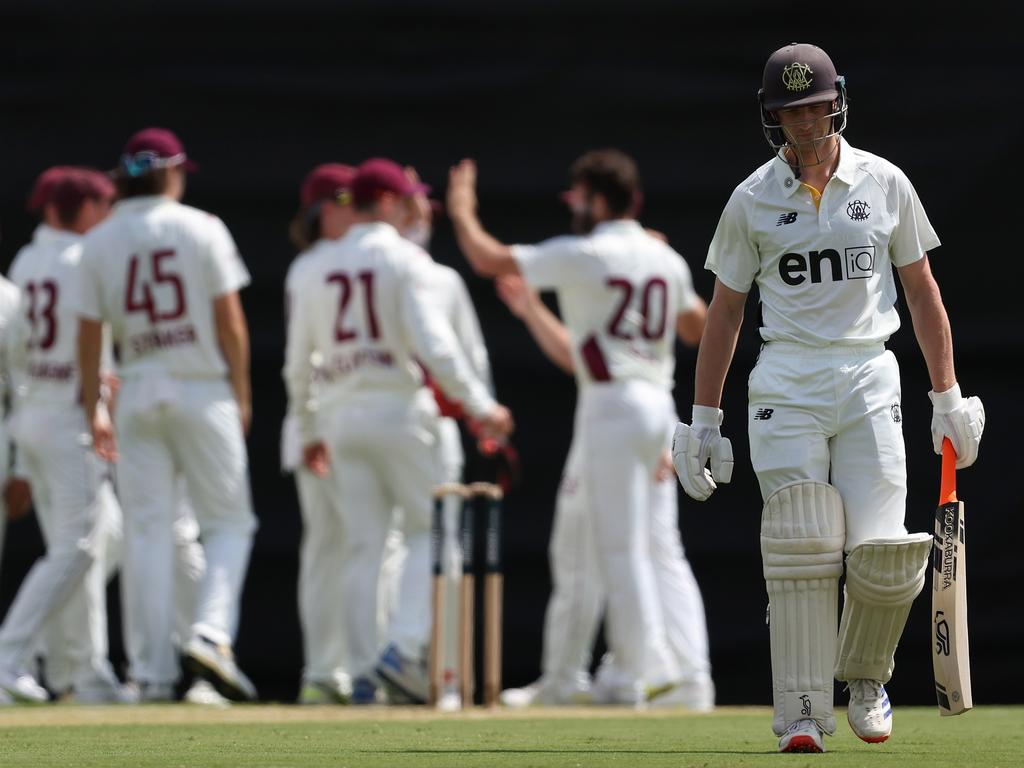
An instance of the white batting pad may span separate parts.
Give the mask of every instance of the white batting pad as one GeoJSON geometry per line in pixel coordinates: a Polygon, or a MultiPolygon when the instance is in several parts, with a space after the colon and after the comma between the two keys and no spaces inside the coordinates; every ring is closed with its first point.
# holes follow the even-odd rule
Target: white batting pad
{"type": "Polygon", "coordinates": [[[871,539],[856,547],[848,556],[844,607],[839,634],[839,651],[836,658],[835,677],[840,680],[869,679],[889,682],[893,668],[893,655],[904,628],[911,604],[924,585],[932,539],[930,534],[920,533],[889,539],[871,539]]]}
{"type": "Polygon", "coordinates": [[[777,735],[782,735],[791,723],[800,719],[814,719],[828,735],[835,732],[833,709],[833,666],[835,657],[838,605],[838,581],[842,571],[845,526],[842,500],[837,490],[827,483],[804,481],[782,486],[766,502],[762,513],[761,546],[764,572],[769,598],[769,616],[775,714],[772,726],[777,735]]]}

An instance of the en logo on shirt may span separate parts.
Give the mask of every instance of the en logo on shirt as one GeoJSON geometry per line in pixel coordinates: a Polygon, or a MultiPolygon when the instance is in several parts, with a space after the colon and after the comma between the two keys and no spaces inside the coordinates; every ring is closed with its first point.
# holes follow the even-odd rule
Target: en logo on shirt
{"type": "Polygon", "coordinates": [[[811,283],[822,283],[822,262],[828,262],[832,281],[866,279],[874,273],[875,246],[860,246],[846,249],[843,256],[835,249],[812,250],[807,256],[797,253],[785,253],[779,261],[779,275],[787,285],[796,286],[806,282],[809,271],[811,283]]]}

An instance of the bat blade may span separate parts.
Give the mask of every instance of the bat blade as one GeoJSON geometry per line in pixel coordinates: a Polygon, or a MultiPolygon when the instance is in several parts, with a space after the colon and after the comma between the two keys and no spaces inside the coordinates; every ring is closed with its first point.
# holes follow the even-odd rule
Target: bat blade
{"type": "Polygon", "coordinates": [[[943,446],[942,488],[935,516],[932,563],[932,647],[934,680],[940,716],[960,715],[972,708],[967,612],[967,574],[964,503],[956,498],[955,477],[955,453],[950,442],[947,438],[943,446]]]}

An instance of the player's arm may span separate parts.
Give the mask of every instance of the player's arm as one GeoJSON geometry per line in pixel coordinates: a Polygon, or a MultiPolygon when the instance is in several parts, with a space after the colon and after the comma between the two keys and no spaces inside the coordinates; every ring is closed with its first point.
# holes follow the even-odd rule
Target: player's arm
{"type": "Polygon", "coordinates": [[[951,328],[938,286],[930,269],[928,258],[926,254],[920,259],[897,269],[911,316],[916,337],[926,362],[932,389],[929,395],[934,406],[931,428],[934,452],[941,455],[943,438],[947,437],[952,441],[957,457],[956,468],[962,469],[970,466],[976,460],[985,423],[985,412],[979,397],[963,397],[955,375],[951,328]]]}
{"type": "Polygon", "coordinates": [[[743,320],[747,294],[731,289],[716,279],[713,298],[707,312],[706,321],[697,356],[694,401],[695,405],[719,408],[725,379],[732,361],[743,320]]]}
{"type": "Polygon", "coordinates": [[[453,226],[460,249],[475,272],[481,276],[490,277],[506,274],[519,274],[519,268],[510,246],[501,243],[484,229],[477,214],[476,167],[472,160],[465,159],[450,169],[446,209],[453,226]]]}
{"type": "Polygon", "coordinates": [[[697,297],[694,303],[687,309],[677,314],[676,325],[676,332],[682,342],[688,346],[697,347],[701,342],[707,322],[708,307],[702,298],[697,297]]]}
{"type": "Polygon", "coordinates": [[[94,450],[102,458],[108,461],[115,461],[117,457],[117,447],[112,425],[105,409],[100,408],[101,379],[100,373],[103,339],[103,325],[101,321],[86,317],[80,316],[79,321],[77,347],[82,403],[87,421],[91,426],[94,450]]]}
{"type": "Polygon", "coordinates": [[[450,322],[434,309],[431,298],[433,282],[427,270],[432,268],[423,261],[409,261],[409,267],[413,273],[406,278],[401,301],[401,317],[406,337],[417,356],[449,399],[459,402],[469,414],[480,421],[489,436],[500,436],[510,433],[513,427],[511,415],[505,407],[495,402],[487,387],[475,374],[460,347],[450,322]]]}
{"type": "MultiPolygon", "coordinates": [[[[286,325],[287,332],[283,375],[288,396],[288,412],[296,416],[303,453],[303,461],[309,470],[321,477],[326,476],[329,470],[329,456],[325,443],[317,437],[314,414],[310,409],[312,383],[314,374],[313,355],[315,348],[309,312],[315,302],[302,301],[290,304],[286,325]]],[[[300,291],[296,288],[293,295],[299,295],[300,291]]]]}
{"type": "Polygon", "coordinates": [[[247,323],[237,290],[214,297],[213,304],[218,343],[229,370],[229,380],[237,402],[244,432],[248,433],[251,421],[252,412],[250,372],[250,345],[247,323]]]}
{"type": "Polygon", "coordinates": [[[555,314],[550,311],[537,294],[517,275],[506,275],[495,281],[498,295],[514,315],[524,322],[531,335],[547,358],[557,366],[570,375],[574,373],[571,351],[571,339],[568,331],[555,314]]]}
{"type": "Polygon", "coordinates": [[[897,269],[903,287],[915,334],[926,363],[932,387],[935,392],[944,392],[956,385],[951,330],[947,314],[943,304],[938,286],[931,271],[928,258],[926,253],[921,259],[897,269]]]}

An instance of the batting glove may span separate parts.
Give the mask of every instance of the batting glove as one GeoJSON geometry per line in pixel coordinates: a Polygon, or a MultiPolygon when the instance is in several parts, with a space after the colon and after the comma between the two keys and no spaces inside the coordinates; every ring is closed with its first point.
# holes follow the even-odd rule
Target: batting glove
{"type": "Polygon", "coordinates": [[[931,431],[935,453],[941,455],[943,438],[948,437],[952,443],[957,456],[956,468],[961,469],[971,466],[978,457],[980,442],[985,424],[985,412],[981,400],[975,396],[964,398],[961,393],[960,385],[956,384],[948,390],[938,393],[932,391],[928,393],[933,405],[933,414],[931,424],[931,431]]]}
{"type": "Polygon", "coordinates": [[[673,466],[684,490],[693,499],[703,501],[710,497],[719,483],[728,483],[731,479],[734,460],[730,439],[722,437],[720,429],[724,416],[722,409],[693,405],[692,425],[681,423],[677,425],[673,438],[672,450],[673,466]],[[710,460],[710,472],[706,466],[710,460]]]}

